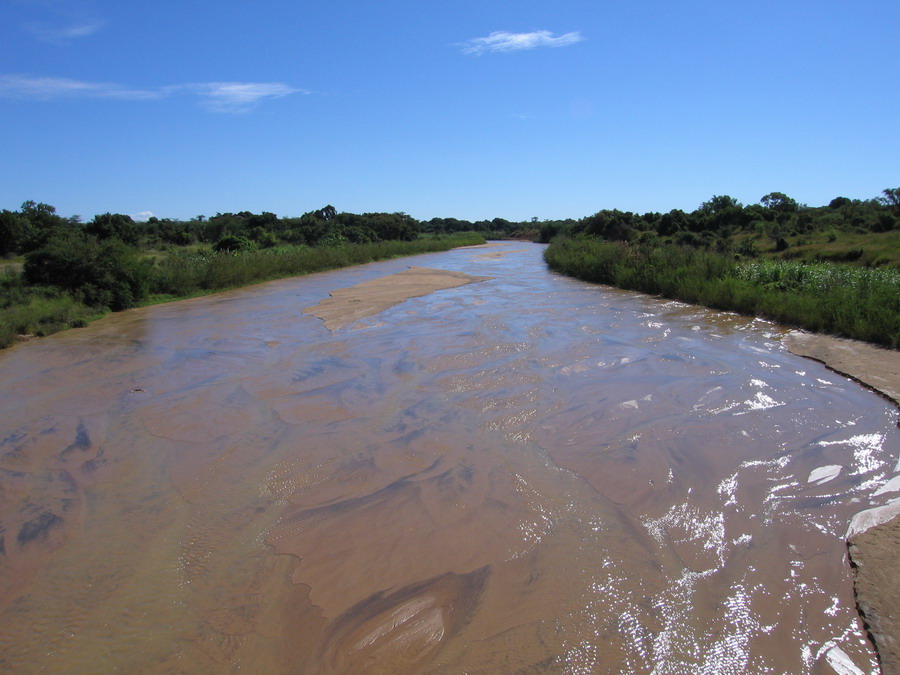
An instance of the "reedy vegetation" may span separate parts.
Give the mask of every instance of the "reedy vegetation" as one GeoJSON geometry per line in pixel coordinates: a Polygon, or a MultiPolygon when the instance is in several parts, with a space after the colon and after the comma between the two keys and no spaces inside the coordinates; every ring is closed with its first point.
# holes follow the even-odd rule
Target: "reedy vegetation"
{"type": "Polygon", "coordinates": [[[863,201],[837,197],[824,207],[807,207],[779,192],[764,195],[759,204],[744,206],[730,196],[715,196],[691,213],[674,210],[665,214],[641,214],[604,210],[570,225],[544,224],[540,239],[552,242],[544,256],[552,269],[579,278],[720,309],[768,318],[789,325],[871,342],[893,348],[900,348],[900,188],[883,190],[882,197],[863,201]]]}
{"type": "Polygon", "coordinates": [[[606,284],[718,309],[767,318],[785,324],[866,341],[894,348],[900,347],[900,272],[892,268],[867,268],[834,263],[801,263],[779,260],[748,260],[710,251],[671,244],[634,244],[605,241],[595,237],[582,235],[577,237],[555,239],[545,252],[545,259],[552,270],[588,281],[606,284]]]}

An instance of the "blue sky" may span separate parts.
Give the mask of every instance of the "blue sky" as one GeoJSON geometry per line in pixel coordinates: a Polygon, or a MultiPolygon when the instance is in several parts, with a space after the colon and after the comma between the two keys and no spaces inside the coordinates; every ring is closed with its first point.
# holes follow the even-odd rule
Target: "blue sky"
{"type": "Polygon", "coordinates": [[[897,0],[763,0],[501,1],[369,0],[130,2],[103,0],[0,0],[0,208],[16,209],[27,199],[53,204],[62,215],[92,216],[106,211],[177,218],[245,210],[294,216],[332,203],[339,211],[404,211],[418,218],[579,218],[608,207],[638,212],[692,209],[714,194],[729,194],[748,204],[775,190],[813,206],[837,197],[870,198],[900,184],[900,4],[897,0]]]}

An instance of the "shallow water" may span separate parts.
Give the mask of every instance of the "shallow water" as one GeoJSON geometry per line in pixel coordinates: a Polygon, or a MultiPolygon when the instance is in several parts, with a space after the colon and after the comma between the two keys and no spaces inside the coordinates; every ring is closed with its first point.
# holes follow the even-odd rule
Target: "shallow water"
{"type": "Polygon", "coordinates": [[[773,325],[572,281],[546,271],[539,246],[516,243],[486,250],[464,249],[271,283],[220,295],[132,311],[0,353],[0,670],[12,672],[353,672],[782,673],[874,672],[877,664],[855,612],[843,537],[853,513],[899,495],[877,491],[893,476],[899,448],[895,409],[857,385],[783,349],[773,325]],[[302,311],[339,289],[414,265],[490,276],[494,279],[415,298],[333,333],[302,311]]]}

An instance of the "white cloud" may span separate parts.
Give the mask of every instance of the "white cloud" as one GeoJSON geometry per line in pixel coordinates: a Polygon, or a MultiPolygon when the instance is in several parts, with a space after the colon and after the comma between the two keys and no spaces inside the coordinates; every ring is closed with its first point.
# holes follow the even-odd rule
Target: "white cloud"
{"type": "Polygon", "coordinates": [[[152,211],[146,210],[131,215],[132,219],[137,222],[144,222],[148,221],[151,217],[155,217],[155,215],[152,211]]]}
{"type": "Polygon", "coordinates": [[[462,44],[462,53],[478,55],[488,52],[503,52],[525,50],[540,47],[560,47],[574,44],[584,39],[579,32],[571,32],[555,37],[550,31],[537,31],[526,33],[511,33],[504,31],[496,31],[485,37],[473,38],[462,44]]]}
{"type": "Polygon", "coordinates": [[[134,89],[113,83],[94,82],[52,77],[36,77],[9,74],[0,76],[0,98],[10,98],[46,100],[69,97],[138,100],[161,99],[185,92],[199,96],[208,109],[218,112],[244,112],[263,100],[279,98],[296,93],[310,93],[281,83],[262,83],[218,82],[177,85],[146,89],[134,89]]]}
{"type": "Polygon", "coordinates": [[[218,83],[205,83],[193,85],[197,92],[206,99],[207,107],[213,110],[227,112],[236,112],[246,110],[262,100],[279,98],[296,93],[309,93],[281,83],[257,83],[222,82],[218,83]]]}

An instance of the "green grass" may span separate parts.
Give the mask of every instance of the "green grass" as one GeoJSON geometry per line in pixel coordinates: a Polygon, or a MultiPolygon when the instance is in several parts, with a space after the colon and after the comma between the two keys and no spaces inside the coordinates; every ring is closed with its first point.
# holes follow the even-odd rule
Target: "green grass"
{"type": "Polygon", "coordinates": [[[767,318],[789,325],[866,341],[894,348],[900,347],[900,271],[890,267],[871,268],[832,263],[808,263],[780,260],[760,260],[744,261],[705,250],[671,245],[633,245],[603,241],[589,236],[575,239],[556,238],[545,252],[545,258],[551,269],[583,280],[607,284],[719,309],[767,318]]]}
{"type": "Polygon", "coordinates": [[[865,266],[878,267],[891,267],[900,271],[900,229],[886,232],[876,233],[868,232],[864,233],[856,232],[824,233],[820,232],[808,235],[798,235],[786,238],[790,247],[776,255],[782,259],[815,262],[821,261],[850,262],[865,266]]]}
{"type": "Polygon", "coordinates": [[[20,275],[9,273],[0,278],[0,348],[7,347],[19,341],[21,336],[44,336],[69,328],[82,326],[106,313],[80,303],[70,295],[55,288],[26,286],[22,283],[20,275]]]}

